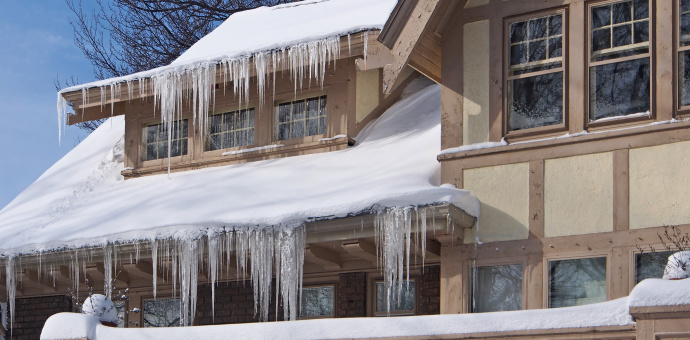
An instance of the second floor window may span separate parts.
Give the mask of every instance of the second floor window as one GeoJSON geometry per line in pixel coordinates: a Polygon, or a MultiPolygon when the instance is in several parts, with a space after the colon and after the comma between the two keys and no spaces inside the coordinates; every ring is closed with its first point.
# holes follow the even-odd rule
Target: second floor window
{"type": "MultiPolygon", "coordinates": [[[[144,127],[143,132],[143,161],[162,159],[168,157],[168,139],[167,128],[162,124],[152,124],[144,127]]],[[[174,122],[172,129],[171,147],[169,156],[172,157],[186,155],[188,151],[188,119],[174,122]]]]}
{"type": "Polygon", "coordinates": [[[681,0],[679,4],[680,6],[679,10],[678,55],[678,77],[679,81],[678,92],[678,102],[679,107],[683,107],[690,106],[690,0],[681,0]]]}
{"type": "Polygon", "coordinates": [[[563,27],[563,13],[556,13],[526,20],[509,23],[508,28],[508,67],[507,78],[508,100],[507,107],[508,115],[506,124],[508,131],[520,130],[563,123],[564,92],[563,27]]]}
{"type": "Polygon", "coordinates": [[[212,115],[209,118],[209,129],[207,150],[217,150],[254,144],[254,108],[212,115]]]}
{"type": "Polygon", "coordinates": [[[594,121],[598,119],[646,112],[650,110],[650,77],[649,0],[634,0],[632,1],[619,1],[593,5],[589,9],[590,41],[589,87],[589,120],[594,121]]]}
{"type": "Polygon", "coordinates": [[[276,110],[274,121],[274,140],[284,140],[309,136],[324,134],[326,133],[327,112],[326,111],[326,96],[321,96],[279,104],[276,110]]]}

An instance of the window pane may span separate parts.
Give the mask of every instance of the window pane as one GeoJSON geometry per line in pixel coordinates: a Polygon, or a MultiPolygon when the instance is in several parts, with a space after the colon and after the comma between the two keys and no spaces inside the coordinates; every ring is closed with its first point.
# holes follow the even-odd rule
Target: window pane
{"type": "Polygon", "coordinates": [[[558,15],[554,15],[550,17],[549,18],[549,36],[560,35],[562,34],[562,17],[559,13],[558,15]]]}
{"type": "Polygon", "coordinates": [[[680,3],[680,8],[681,12],[683,12],[690,11],[690,0],[681,0],[680,3]]]}
{"type": "Polygon", "coordinates": [[[549,307],[562,307],[582,305],[606,301],[606,257],[599,258],[575,259],[571,260],[553,261],[549,262],[549,307]]]}
{"type": "Polygon", "coordinates": [[[513,95],[509,98],[508,115],[508,120],[509,130],[518,130],[536,127],[558,124],[562,123],[563,119],[563,72],[556,72],[549,74],[512,80],[508,82],[509,91],[513,95]]]}
{"type": "Polygon", "coordinates": [[[653,252],[638,254],[636,254],[636,273],[636,283],[638,283],[645,279],[652,278],[662,278],[669,257],[674,254],[674,251],[664,251],[662,252],[653,252]]]}
{"type": "Polygon", "coordinates": [[[640,20],[649,18],[649,1],[647,0],[635,0],[634,3],[634,17],[633,15],[634,20],[640,20]]]}
{"type": "Polygon", "coordinates": [[[302,294],[300,316],[303,317],[326,316],[334,316],[334,286],[328,286],[326,287],[318,287],[302,288],[302,294]]]}
{"type": "Polygon", "coordinates": [[[596,120],[601,118],[625,115],[650,111],[650,67],[648,58],[633,60],[590,67],[590,120],[596,120]]]}
{"type": "Polygon", "coordinates": [[[649,22],[647,21],[642,21],[644,22],[639,22],[634,24],[634,43],[646,42],[649,41],[649,22]]]}
{"type": "Polygon", "coordinates": [[[143,300],[143,317],[144,327],[176,327],[181,326],[181,321],[180,300],[177,298],[171,298],[169,299],[143,300]]]}
{"type": "Polygon", "coordinates": [[[613,27],[613,47],[623,46],[632,44],[632,31],[630,25],[624,25],[618,26],[613,27]]]}
{"type": "Polygon", "coordinates": [[[597,28],[610,25],[611,23],[611,6],[609,5],[604,6],[596,7],[592,9],[592,28],[597,28]]]}
{"type": "MultiPolygon", "coordinates": [[[[278,105],[277,119],[274,138],[278,140],[283,140],[321,134],[325,133],[326,119],[326,96],[321,96],[278,105]],[[286,112],[286,108],[292,106],[292,112],[289,116],[286,112]]],[[[253,139],[253,132],[250,137],[253,139]]]]}
{"type": "Polygon", "coordinates": [[[690,51],[684,51],[679,53],[679,62],[678,66],[679,78],[679,87],[678,92],[679,102],[680,106],[690,105],[690,51]]]}
{"type": "MultiPolygon", "coordinates": [[[[402,285],[402,289],[398,292],[397,285],[391,289],[390,300],[391,298],[390,309],[391,312],[398,311],[409,311],[410,315],[414,311],[415,303],[415,283],[414,279],[409,281],[404,281],[402,285]]],[[[376,282],[376,312],[382,312],[384,313],[388,311],[388,295],[383,282],[376,282]]]]}
{"type": "Polygon", "coordinates": [[[649,53],[649,47],[646,43],[649,39],[648,1],[642,0],[634,1],[622,1],[592,8],[591,13],[591,43],[592,61],[610,60],[627,56],[649,53]]]}
{"type": "Polygon", "coordinates": [[[152,125],[147,127],[146,132],[146,142],[148,143],[152,143],[157,141],[158,131],[158,125],[152,125]]]}
{"type": "Polygon", "coordinates": [[[519,22],[511,24],[510,29],[510,42],[514,44],[523,41],[525,41],[527,36],[527,22],[523,21],[524,22],[519,22]]]}
{"type": "Polygon", "coordinates": [[[118,328],[122,328],[126,327],[126,322],[125,318],[126,314],[126,301],[121,300],[119,301],[113,301],[114,307],[116,308],[117,314],[117,323],[116,323],[118,328]]]}
{"type": "Polygon", "coordinates": [[[610,48],[611,46],[611,34],[610,29],[601,29],[593,31],[592,36],[592,51],[595,52],[610,48]]]}
{"type": "Polygon", "coordinates": [[[529,52],[530,50],[529,60],[530,62],[534,61],[545,60],[546,58],[546,40],[538,40],[540,41],[530,42],[529,45],[529,52]]]}
{"type": "Polygon", "coordinates": [[[613,4],[612,16],[612,20],[613,24],[618,24],[625,23],[631,21],[631,16],[632,2],[627,2],[617,3],[613,4]]]}
{"type": "Polygon", "coordinates": [[[510,65],[517,65],[527,63],[527,58],[528,46],[527,42],[522,44],[518,44],[510,46],[510,65]]]}
{"type": "Polygon", "coordinates": [[[547,20],[546,16],[541,18],[533,19],[529,21],[528,29],[530,34],[528,34],[529,40],[533,40],[546,37],[547,35],[547,20]]]}
{"type": "Polygon", "coordinates": [[[474,287],[470,293],[472,296],[472,300],[471,308],[472,312],[488,312],[518,310],[522,309],[522,265],[518,264],[478,267],[474,271],[476,275],[471,282],[474,287]]]}

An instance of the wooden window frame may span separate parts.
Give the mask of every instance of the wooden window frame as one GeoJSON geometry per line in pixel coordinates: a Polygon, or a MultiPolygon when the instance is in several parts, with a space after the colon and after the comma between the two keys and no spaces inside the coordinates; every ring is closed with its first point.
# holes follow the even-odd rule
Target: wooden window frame
{"type": "MultiPolygon", "coordinates": [[[[159,296],[155,298],[151,295],[146,295],[140,296],[140,321],[139,328],[159,328],[157,327],[145,327],[145,320],[144,316],[145,312],[145,301],[148,300],[160,301],[163,300],[170,300],[174,299],[179,300],[182,298],[179,296],[168,295],[162,296],[164,297],[159,296]]],[[[196,320],[195,316],[191,316],[190,325],[191,326],[196,324],[196,320]]],[[[181,325],[179,326],[173,326],[176,327],[185,327],[181,325]]]]}
{"type": "MultiPolygon", "coordinates": [[[[141,127],[141,155],[140,160],[142,168],[151,166],[160,165],[162,164],[162,161],[166,161],[168,158],[167,156],[154,159],[146,160],[146,149],[148,144],[146,136],[147,132],[146,131],[148,127],[156,125],[164,125],[160,122],[149,122],[147,123],[143,123],[141,127]]],[[[171,163],[173,161],[177,162],[186,158],[191,157],[193,144],[191,141],[194,139],[188,135],[190,135],[190,130],[189,119],[185,117],[182,118],[177,120],[176,119],[175,123],[183,121],[187,121],[187,136],[183,138],[174,139],[170,141],[186,139],[187,141],[187,153],[176,156],[170,156],[171,163]]]]}
{"type": "Polygon", "coordinates": [[[567,254],[544,257],[543,261],[543,300],[544,306],[542,307],[546,309],[553,308],[558,308],[556,307],[550,307],[551,303],[550,296],[551,287],[550,270],[550,262],[568,260],[576,260],[596,258],[606,258],[606,292],[605,301],[610,300],[612,289],[612,281],[611,274],[612,270],[611,265],[612,260],[610,252],[593,252],[586,254],[567,254]]]}
{"type": "Polygon", "coordinates": [[[584,121],[586,130],[602,128],[639,122],[647,122],[655,120],[656,116],[656,100],[655,96],[656,90],[656,64],[655,51],[656,47],[655,30],[656,19],[655,0],[647,0],[649,5],[648,14],[649,27],[648,30],[649,39],[647,42],[648,52],[631,56],[627,56],[608,60],[592,62],[592,27],[591,20],[592,14],[592,9],[599,6],[635,0],[598,0],[586,2],[584,17],[585,23],[586,44],[585,65],[585,82],[583,90],[583,94],[585,99],[584,121]],[[611,119],[601,119],[593,121],[589,120],[591,116],[590,71],[592,67],[641,59],[648,58],[650,67],[649,81],[650,81],[649,116],[642,116],[628,117],[624,115],[620,116],[615,116],[611,119]]]}
{"type": "MultiPolygon", "coordinates": [[[[333,287],[333,302],[332,300],[333,308],[333,315],[306,316],[301,316],[301,300],[298,312],[298,319],[302,320],[303,319],[318,319],[331,318],[335,318],[337,313],[337,307],[338,287],[337,283],[333,282],[334,283],[311,284],[307,285],[303,285],[302,289],[316,288],[329,287],[333,287]]],[[[301,292],[300,295],[301,297],[301,292]]]]}
{"type": "MultiPolygon", "coordinates": [[[[409,280],[415,282],[414,300],[414,308],[412,311],[408,310],[394,311],[391,310],[389,315],[387,312],[376,312],[376,304],[377,292],[376,287],[377,283],[383,283],[383,277],[379,275],[375,277],[370,275],[368,277],[367,289],[368,303],[368,315],[375,317],[398,316],[407,316],[418,315],[419,311],[420,285],[419,286],[421,276],[419,272],[411,273],[410,271],[409,280]]],[[[405,273],[405,280],[407,280],[407,276],[405,273]]]]}
{"type": "Polygon", "coordinates": [[[512,16],[504,18],[503,25],[503,64],[502,68],[503,76],[503,87],[506,91],[503,96],[503,135],[508,139],[520,139],[560,132],[567,132],[569,123],[568,112],[569,90],[568,86],[569,38],[569,11],[568,6],[562,6],[540,11],[512,16]],[[510,62],[510,25],[514,23],[548,16],[556,14],[561,14],[562,18],[562,29],[561,38],[562,44],[561,63],[561,67],[547,70],[539,71],[513,76],[509,76],[510,62]],[[509,130],[509,94],[507,90],[509,82],[513,80],[535,76],[549,74],[558,72],[559,69],[563,76],[563,85],[562,122],[558,124],[530,128],[519,130],[509,130]]]}
{"type": "MultiPolygon", "coordinates": [[[[328,97],[327,93],[311,93],[306,95],[300,96],[290,99],[278,101],[275,101],[272,118],[272,140],[276,143],[288,145],[289,144],[298,144],[304,142],[308,139],[321,138],[325,138],[328,133],[329,116],[328,97]],[[278,128],[281,123],[279,121],[279,109],[281,105],[288,103],[293,103],[303,101],[305,102],[305,116],[303,120],[305,121],[305,132],[303,136],[297,137],[292,137],[285,139],[279,139],[279,132],[278,128]],[[325,98],[326,102],[325,111],[326,111],[325,118],[326,120],[324,128],[325,132],[313,135],[308,135],[306,129],[307,129],[306,124],[307,119],[306,114],[306,102],[311,99],[315,99],[316,98],[325,98]]],[[[319,115],[319,121],[322,115],[319,115]]]]}
{"type": "Polygon", "coordinates": [[[522,278],[521,297],[521,305],[520,310],[527,310],[527,284],[526,280],[528,267],[527,258],[517,261],[514,259],[493,259],[490,261],[475,261],[477,262],[470,261],[467,266],[467,273],[465,277],[467,277],[466,301],[465,312],[467,313],[480,314],[486,312],[476,312],[472,310],[472,292],[474,285],[474,276],[473,269],[483,267],[491,267],[511,265],[520,265],[521,267],[522,278]]]}
{"type": "Polygon", "coordinates": [[[230,110],[226,111],[217,113],[208,113],[209,125],[205,136],[204,147],[204,152],[211,152],[244,148],[247,147],[252,146],[256,144],[256,110],[254,107],[242,108],[244,109],[230,110]],[[246,128],[233,128],[228,130],[224,130],[216,133],[211,133],[210,120],[212,116],[231,114],[236,115],[243,111],[250,112],[254,116],[252,120],[254,125],[246,128]],[[222,135],[228,133],[235,133],[242,130],[252,131],[252,144],[234,145],[231,147],[215,149],[210,149],[210,140],[212,135],[222,135]]]}
{"type": "Polygon", "coordinates": [[[680,54],[684,52],[690,52],[690,39],[686,46],[681,46],[681,33],[680,35],[681,24],[680,15],[688,12],[681,12],[681,0],[675,0],[673,6],[673,58],[674,88],[673,95],[676,114],[679,118],[686,118],[690,117],[690,104],[682,106],[680,102],[680,89],[682,80],[679,73],[681,59],[680,54]]]}

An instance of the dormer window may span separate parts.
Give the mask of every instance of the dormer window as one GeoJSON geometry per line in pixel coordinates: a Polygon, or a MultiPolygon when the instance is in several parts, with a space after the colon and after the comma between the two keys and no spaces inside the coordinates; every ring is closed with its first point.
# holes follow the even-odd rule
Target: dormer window
{"type": "Polygon", "coordinates": [[[279,104],[275,111],[274,120],[274,140],[284,140],[309,136],[324,134],[326,133],[327,112],[326,111],[326,95],[288,102],[279,104]]]}
{"type": "MultiPolygon", "coordinates": [[[[143,161],[162,159],[168,157],[168,139],[167,130],[163,123],[158,124],[152,124],[148,125],[143,128],[143,138],[144,142],[143,149],[143,161]]],[[[170,143],[171,148],[169,157],[173,157],[187,155],[188,151],[188,119],[174,122],[172,128],[172,137],[170,143]]]]}
{"type": "Polygon", "coordinates": [[[254,108],[241,110],[211,115],[209,118],[209,132],[208,137],[207,150],[217,150],[254,144],[254,136],[255,112],[254,108]]]}

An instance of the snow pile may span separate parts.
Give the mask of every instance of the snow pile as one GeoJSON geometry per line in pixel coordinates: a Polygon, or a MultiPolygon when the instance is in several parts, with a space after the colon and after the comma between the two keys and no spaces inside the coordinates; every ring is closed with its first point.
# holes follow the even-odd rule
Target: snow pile
{"type": "Polygon", "coordinates": [[[117,323],[117,311],[111,299],[101,294],[92,294],[86,299],[82,305],[82,313],[93,316],[97,319],[102,322],[106,322],[117,323]]]}
{"type": "Polygon", "coordinates": [[[547,329],[616,326],[626,326],[634,324],[627,310],[627,302],[625,298],[607,302],[584,306],[551,309],[488,313],[398,317],[392,318],[358,318],[303,320],[292,322],[256,323],[178,328],[138,328],[120,329],[91,324],[82,329],[73,328],[64,330],[66,324],[87,324],[79,319],[84,315],[63,313],[52,316],[47,322],[40,339],[71,338],[79,338],[88,336],[92,340],[103,340],[129,338],[166,340],[198,338],[211,339],[226,339],[230,333],[235,338],[268,339],[349,339],[411,337],[427,337],[442,335],[535,330],[547,329]]]}
{"type": "Polygon", "coordinates": [[[677,252],[669,256],[667,264],[665,268],[663,279],[684,279],[690,277],[690,250],[683,251],[677,252]]]}
{"type": "Polygon", "coordinates": [[[646,279],[635,286],[629,297],[629,307],[671,306],[684,305],[690,305],[690,279],[675,280],[653,279],[646,279]]]}
{"type": "MultiPolygon", "coordinates": [[[[395,5],[395,0],[312,0],[272,7],[263,7],[234,14],[212,32],[197,42],[170,65],[121,77],[113,78],[63,89],[58,94],[57,107],[60,132],[66,121],[67,104],[62,94],[77,91],[82,91],[82,105],[90,104],[91,88],[98,88],[101,111],[108,98],[112,101],[123,93],[121,86],[125,82],[130,99],[133,94],[134,84],[138,85],[140,96],[154,96],[156,106],[160,108],[162,123],[168,123],[178,119],[182,108],[183,99],[191,101],[194,122],[206,127],[206,114],[213,106],[217,73],[222,74],[224,84],[231,81],[235,96],[239,96],[240,104],[248,99],[251,69],[255,70],[260,103],[263,103],[268,76],[272,74],[275,85],[276,69],[288,69],[296,90],[312,79],[323,86],[326,67],[340,58],[340,37],[347,36],[350,43],[352,33],[364,32],[364,57],[366,61],[368,31],[381,29],[395,5]]],[[[171,135],[172,123],[168,125],[168,140],[171,135]]]]}
{"type": "Polygon", "coordinates": [[[236,267],[251,277],[256,294],[255,308],[260,315],[267,314],[271,279],[275,274],[286,317],[293,317],[301,275],[305,222],[340,217],[367,212],[379,212],[378,225],[388,289],[402,277],[401,262],[409,252],[410,238],[393,236],[407,231],[413,217],[425,212],[420,207],[437,203],[451,203],[476,218],[479,214],[479,201],[468,192],[440,183],[440,166],[436,159],[440,146],[440,87],[420,78],[409,85],[401,99],[377,120],[369,124],[356,138],[357,145],[345,150],[131,179],[122,179],[124,118],[113,117],[51,168],[0,212],[0,252],[6,259],[8,297],[14,294],[16,268],[21,268],[21,254],[40,254],[62,249],[74,249],[67,254],[73,281],[78,282],[79,273],[93,252],[85,247],[99,247],[105,255],[106,294],[118,260],[116,244],[127,244],[150,251],[155,270],[166,269],[175,288],[179,282],[182,308],[193,313],[201,254],[208,254],[212,283],[218,270],[230,266],[230,259],[222,257],[231,251],[237,254],[236,267]],[[172,259],[172,267],[161,267],[162,259],[172,259]]]}

